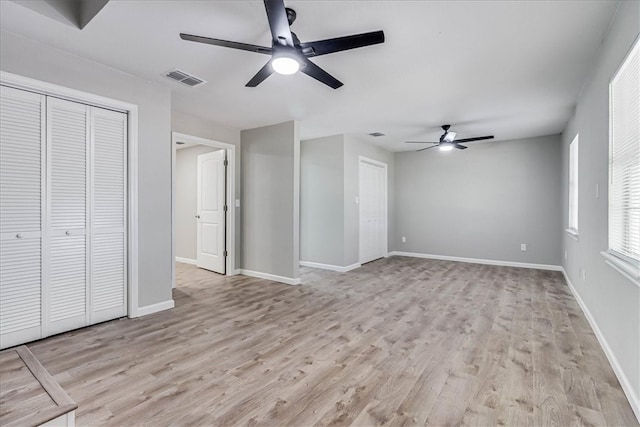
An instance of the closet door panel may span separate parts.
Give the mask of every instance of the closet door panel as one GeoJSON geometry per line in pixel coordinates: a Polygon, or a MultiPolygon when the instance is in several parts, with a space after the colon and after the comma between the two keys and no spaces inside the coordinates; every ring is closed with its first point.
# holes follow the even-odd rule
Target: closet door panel
{"type": "Polygon", "coordinates": [[[48,226],[49,244],[45,252],[48,256],[48,265],[46,269],[48,280],[45,284],[47,331],[48,335],[83,326],[88,325],[87,304],[87,194],[88,146],[89,136],[88,107],[81,104],[48,97],[47,104],[48,201],[48,226]]]}
{"type": "Polygon", "coordinates": [[[126,315],[125,306],[125,262],[123,254],[124,240],[124,234],[111,233],[98,235],[94,237],[92,256],[93,263],[92,268],[92,289],[94,318],[91,319],[93,323],[102,321],[126,315]]]}
{"type": "Polygon", "coordinates": [[[91,261],[91,324],[127,315],[126,306],[127,276],[126,263],[126,152],[127,118],[125,114],[92,107],[91,111],[92,147],[92,162],[91,261]]]}
{"type": "Polygon", "coordinates": [[[50,335],[85,326],[87,325],[87,290],[86,239],[85,235],[71,236],[52,237],[50,241],[49,280],[49,317],[48,334],[50,335]]]}
{"type": "Polygon", "coordinates": [[[0,336],[0,347],[4,348],[41,338],[42,334],[41,319],[41,237],[25,237],[21,239],[3,239],[0,244],[0,328],[2,332],[0,336]]]}
{"type": "Polygon", "coordinates": [[[44,129],[44,96],[1,86],[0,101],[0,233],[11,233],[40,232],[42,225],[42,185],[44,129]]]}
{"type": "Polygon", "coordinates": [[[68,231],[73,230],[85,230],[87,213],[87,160],[88,130],[88,107],[84,105],[52,98],[48,98],[48,115],[49,191],[50,196],[49,213],[50,217],[49,226],[52,230],[68,231]]]}
{"type": "Polygon", "coordinates": [[[2,86],[0,90],[0,349],[40,338],[42,334],[42,305],[41,286],[43,207],[44,188],[42,184],[44,165],[44,135],[45,96],[2,86]]]}

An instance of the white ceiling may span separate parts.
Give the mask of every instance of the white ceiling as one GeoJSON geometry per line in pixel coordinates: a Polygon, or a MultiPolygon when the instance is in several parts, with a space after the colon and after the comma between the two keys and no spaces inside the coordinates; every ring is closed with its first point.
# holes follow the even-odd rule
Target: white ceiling
{"type": "Polygon", "coordinates": [[[303,42],[383,29],[387,38],[384,44],[313,58],[314,62],[343,82],[344,86],[336,91],[300,73],[292,76],[272,75],[255,89],[243,86],[269,59],[264,55],[183,41],[177,35],[181,32],[270,46],[270,34],[262,1],[135,1],[113,0],[81,31],[46,17],[13,2],[0,1],[0,28],[48,44],[171,88],[174,109],[234,127],[244,129],[296,119],[300,121],[302,139],[345,133],[353,134],[395,151],[419,148],[403,142],[410,139],[438,140],[441,124],[450,123],[460,138],[492,134],[500,141],[562,132],[617,6],[615,1],[285,1],[286,5],[295,9],[298,17],[292,28],[303,42]],[[161,76],[163,72],[176,67],[209,81],[197,88],[184,87],[161,76]],[[365,134],[375,131],[385,132],[386,137],[372,138],[365,134]]]}

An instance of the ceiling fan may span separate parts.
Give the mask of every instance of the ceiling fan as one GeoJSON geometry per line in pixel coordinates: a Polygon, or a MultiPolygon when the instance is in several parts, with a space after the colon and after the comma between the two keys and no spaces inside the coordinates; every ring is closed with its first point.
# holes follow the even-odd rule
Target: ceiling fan
{"type": "Polygon", "coordinates": [[[466,149],[467,147],[459,144],[461,143],[465,143],[482,140],[493,139],[494,135],[461,139],[456,139],[457,132],[449,131],[451,125],[441,125],[444,132],[441,136],[439,142],[406,141],[406,143],[435,144],[429,147],[424,148],[416,151],[423,151],[431,148],[438,147],[442,151],[449,151],[454,148],[459,149],[466,149]]]}
{"type": "Polygon", "coordinates": [[[290,30],[290,25],[296,20],[296,13],[293,9],[285,8],[283,0],[264,0],[268,21],[272,36],[272,47],[266,47],[250,44],[180,33],[180,37],[184,40],[220,46],[269,55],[272,57],[245,86],[254,88],[274,72],[287,75],[296,73],[298,70],[335,89],[342,87],[342,83],[309,60],[309,58],[341,51],[363,47],[384,42],[384,31],[377,31],[311,42],[301,43],[296,34],[290,30]]]}

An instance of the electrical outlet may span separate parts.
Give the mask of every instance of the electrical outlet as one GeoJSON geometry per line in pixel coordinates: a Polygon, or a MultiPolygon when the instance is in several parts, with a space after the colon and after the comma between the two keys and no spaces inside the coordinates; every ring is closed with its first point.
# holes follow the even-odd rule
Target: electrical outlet
{"type": "Polygon", "coordinates": [[[359,204],[359,197],[357,196],[354,197],[354,202],[355,204],[359,204]]]}
{"type": "Polygon", "coordinates": [[[565,249],[564,254],[564,259],[567,260],[568,258],[568,253],[565,249]]]}
{"type": "Polygon", "coordinates": [[[520,246],[520,250],[524,252],[525,251],[527,251],[527,245],[526,243],[522,243],[520,246]]]}
{"type": "Polygon", "coordinates": [[[240,205],[240,199],[236,199],[235,202],[235,207],[238,207],[239,209],[240,205]]]}
{"type": "Polygon", "coordinates": [[[599,184],[596,184],[595,193],[595,198],[598,199],[599,199],[600,195],[600,189],[599,184]]]}
{"type": "Polygon", "coordinates": [[[582,271],[582,280],[585,281],[586,281],[586,268],[583,268],[582,271]]]}
{"type": "Polygon", "coordinates": [[[402,243],[406,243],[407,239],[406,240],[406,236],[402,236],[402,243]]]}

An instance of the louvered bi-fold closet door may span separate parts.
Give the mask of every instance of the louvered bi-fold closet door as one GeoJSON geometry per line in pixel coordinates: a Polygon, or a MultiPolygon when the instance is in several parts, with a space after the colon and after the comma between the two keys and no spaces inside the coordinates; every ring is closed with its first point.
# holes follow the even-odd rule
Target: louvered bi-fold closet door
{"type": "Polygon", "coordinates": [[[91,148],[92,154],[91,241],[90,248],[91,258],[90,262],[91,274],[91,313],[90,320],[92,324],[127,315],[127,295],[126,232],[127,222],[126,218],[127,176],[126,166],[127,116],[123,113],[91,107],[91,148]]]}
{"type": "Polygon", "coordinates": [[[42,238],[44,207],[42,203],[45,189],[42,184],[44,169],[44,144],[45,96],[0,86],[0,347],[3,348],[40,338],[42,334],[41,312],[42,308],[41,286],[42,276],[42,238]]]}
{"type": "Polygon", "coordinates": [[[47,162],[48,224],[47,233],[48,237],[45,241],[45,254],[43,298],[45,315],[44,334],[50,335],[88,325],[87,270],[87,223],[88,173],[89,107],[83,104],[47,97],[47,162]]]}

